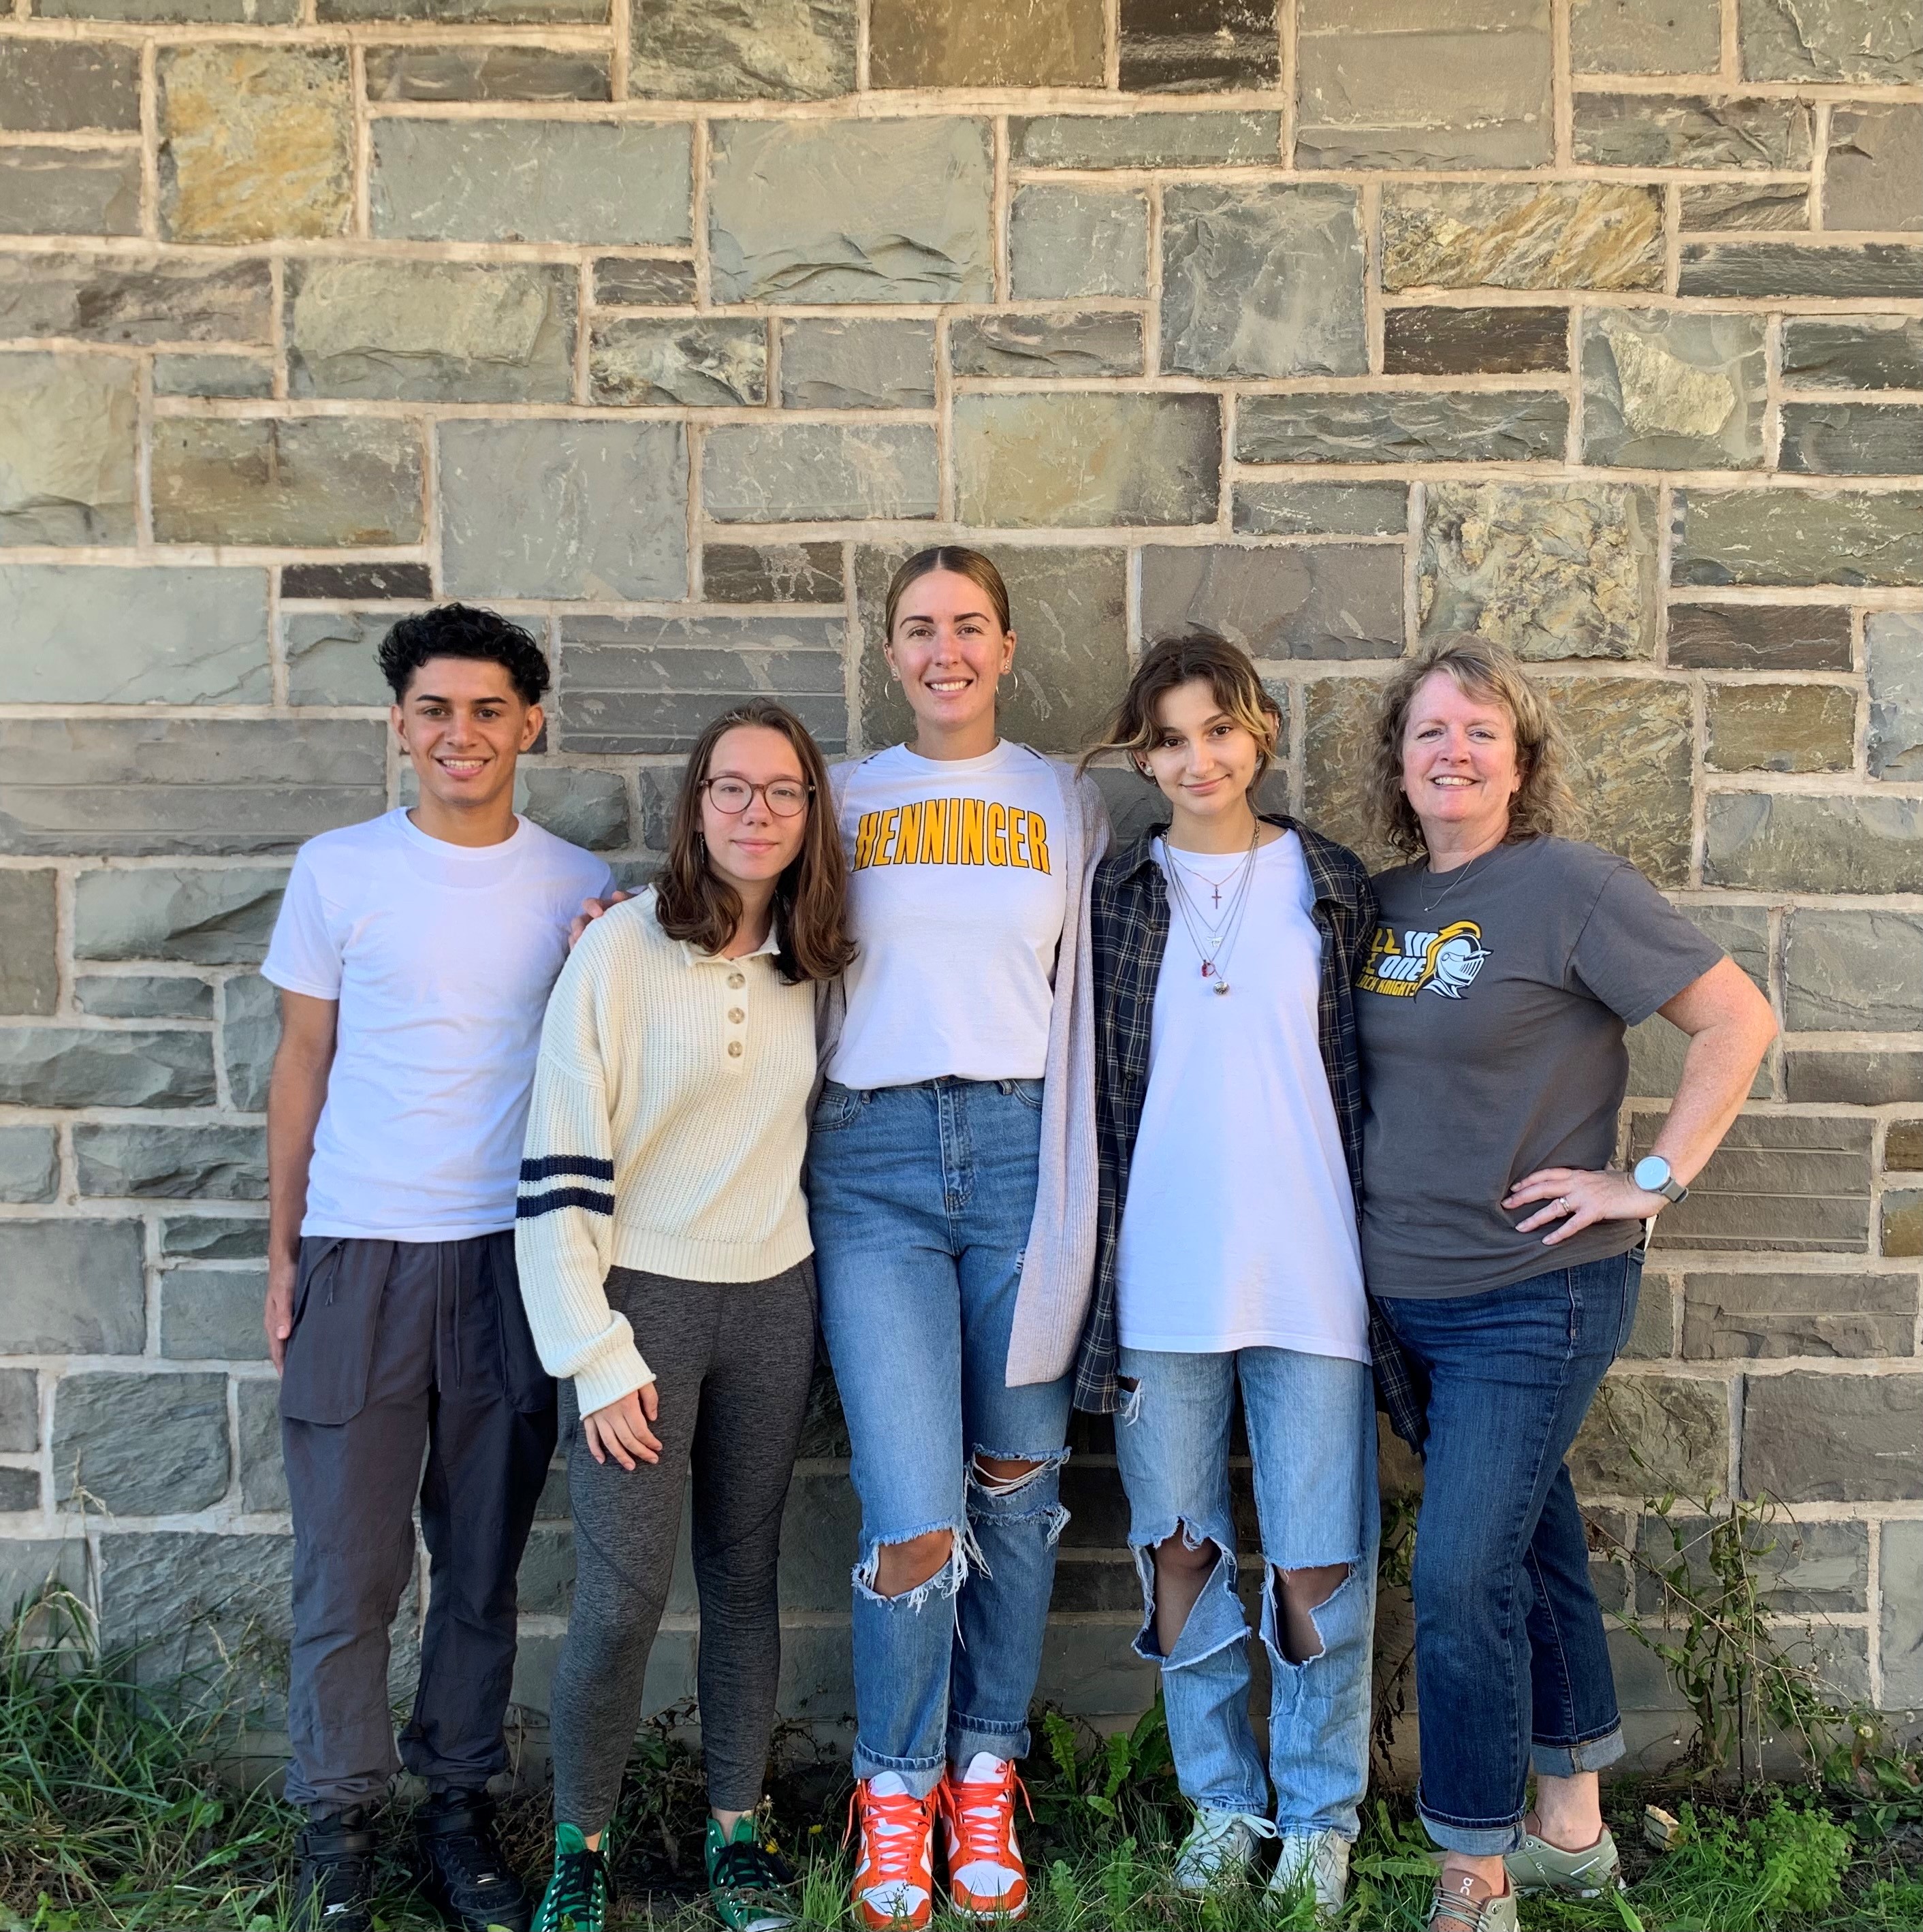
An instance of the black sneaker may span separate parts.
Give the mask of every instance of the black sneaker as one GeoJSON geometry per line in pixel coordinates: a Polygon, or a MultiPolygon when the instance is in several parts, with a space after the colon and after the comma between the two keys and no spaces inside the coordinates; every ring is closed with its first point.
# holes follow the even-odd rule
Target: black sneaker
{"type": "Polygon", "coordinates": [[[292,1928],[294,1932],[371,1932],[376,1837],[366,1825],[364,1812],[354,1809],[335,1817],[311,1822],[299,1835],[292,1928]]]}
{"type": "Polygon", "coordinates": [[[447,1922],[463,1932],[530,1932],[532,1912],[524,1888],[502,1851],[494,1828],[495,1807],[491,1801],[482,1793],[451,1793],[430,1800],[416,1813],[413,1828],[424,1871],[422,1889],[447,1922]]]}

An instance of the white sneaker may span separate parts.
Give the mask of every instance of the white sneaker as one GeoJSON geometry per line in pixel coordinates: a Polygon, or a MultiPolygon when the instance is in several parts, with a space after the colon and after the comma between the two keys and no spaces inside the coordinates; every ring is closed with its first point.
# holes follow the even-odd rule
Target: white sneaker
{"type": "Polygon", "coordinates": [[[1318,1910],[1331,1912],[1339,1910],[1345,1901],[1350,1848],[1348,1842],[1333,1830],[1282,1833],[1277,1862],[1268,1888],[1271,1894],[1291,1894],[1305,1886],[1310,1891],[1318,1910]]]}
{"type": "Polygon", "coordinates": [[[1174,1868],[1174,1883],[1184,1894],[1196,1897],[1245,1881],[1257,1854],[1259,1842],[1276,1837],[1276,1827],[1265,1816],[1238,1811],[1198,1808],[1194,1824],[1178,1851],[1174,1868]]]}

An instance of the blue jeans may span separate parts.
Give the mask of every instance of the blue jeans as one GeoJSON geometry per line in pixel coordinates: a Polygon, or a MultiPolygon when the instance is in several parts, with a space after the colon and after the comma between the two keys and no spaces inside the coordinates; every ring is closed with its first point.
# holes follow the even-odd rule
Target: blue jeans
{"type": "Polygon", "coordinates": [[[1528,1771],[1562,1777],[1604,1768],[1624,1751],[1601,1613],[1592,1586],[1584,1526],[1564,1460],[1600,1381],[1633,1328],[1641,1275],[1640,1258],[1627,1255],[1546,1272],[1484,1293],[1439,1299],[1380,1298],[1388,1322],[1430,1380],[1426,1467],[1414,1569],[1417,1685],[1420,1723],[1420,1814],[1436,1844],[1472,1856],[1500,1856],[1521,1844],[1528,1771]]]}
{"type": "Polygon", "coordinates": [[[1268,1815],[1269,1790],[1250,1720],[1249,1630],[1236,1588],[1237,1561],[1228,1466],[1235,1381],[1240,1379],[1264,1567],[1260,1630],[1270,1665],[1268,1774],[1274,1785],[1276,1822],[1287,1832],[1331,1829],[1353,1841],[1367,1776],[1378,1508],[1372,1383],[1366,1364],[1262,1346],[1228,1353],[1172,1353],[1121,1348],[1118,1372],[1137,1386],[1116,1421],[1117,1456],[1131,1513],[1130,1539],[1141,1575],[1146,1610],[1136,1652],[1160,1667],[1171,1744],[1182,1792],[1199,1807],[1268,1815]],[[1162,1654],[1155,1640],[1153,1549],[1180,1529],[1190,1548],[1212,1541],[1221,1554],[1172,1651],[1162,1654]],[[1348,1564],[1351,1573],[1312,1614],[1322,1650],[1301,1663],[1291,1663],[1280,1643],[1277,1571],[1348,1564]]]}
{"type": "Polygon", "coordinates": [[[1042,1088],[1038,1081],[968,1082],[948,1079],[862,1092],[827,1083],[813,1118],[808,1184],[822,1323],[851,1438],[853,1479],[862,1510],[862,1549],[854,1577],[853,1648],[857,1711],[855,1775],[896,1772],[917,1796],[934,1788],[948,1760],[965,1766],[978,1750],[1017,1760],[1030,1748],[1026,1714],[1039,1672],[1059,1535],[1067,1517],[1058,1499],[1072,1382],[1009,1388],[1006,1369],[1021,1266],[1035,1203],[1042,1088]],[[954,1539],[949,1562],[926,1585],[891,1598],[875,1589],[880,1547],[945,1529],[954,1539]],[[1013,1486],[982,1484],[976,1457],[1039,1465],[1013,1486]]]}

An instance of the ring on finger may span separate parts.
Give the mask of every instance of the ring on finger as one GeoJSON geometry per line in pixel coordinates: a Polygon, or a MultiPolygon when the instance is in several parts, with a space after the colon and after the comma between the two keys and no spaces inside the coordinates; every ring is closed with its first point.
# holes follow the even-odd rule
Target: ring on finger
{"type": "Polygon", "coordinates": [[[1570,1212],[1570,1204],[1567,1196],[1558,1196],[1552,1205],[1558,1214],[1566,1216],[1570,1212]]]}

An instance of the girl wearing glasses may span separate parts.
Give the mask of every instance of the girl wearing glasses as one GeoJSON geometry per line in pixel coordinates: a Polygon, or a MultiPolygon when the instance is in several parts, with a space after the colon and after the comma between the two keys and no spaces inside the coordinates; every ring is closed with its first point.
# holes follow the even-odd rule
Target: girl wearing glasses
{"type": "Polygon", "coordinates": [[[557,982],[546,1013],[521,1173],[516,1243],[523,1296],[543,1364],[560,1381],[578,1578],[554,1683],[551,1714],[556,1838],[554,1874],[535,1924],[540,1932],[602,1932],[608,1894],[604,1840],[643,1706],[644,1676],[674,1567],[684,1487],[692,1474],[692,1546],[701,1612],[698,1690],[711,1813],[706,1860],[716,1906],[728,1927],[769,1928],[790,1922],[790,1874],[754,1829],[775,1710],[779,1648],[776,1578],[780,1523],[810,1387],[816,1325],[812,1241],[800,1180],[816,1058],[816,992],[848,963],[845,869],[819,751],[798,719],[776,704],[736,707],[706,728],[688,761],[661,876],[650,890],[614,905],[584,935],[557,982]]]}

